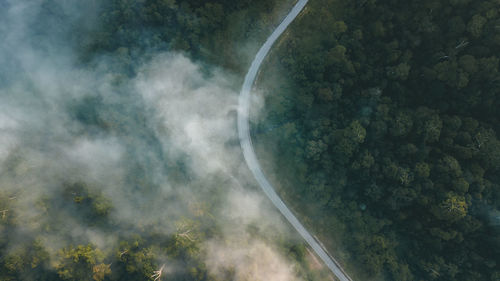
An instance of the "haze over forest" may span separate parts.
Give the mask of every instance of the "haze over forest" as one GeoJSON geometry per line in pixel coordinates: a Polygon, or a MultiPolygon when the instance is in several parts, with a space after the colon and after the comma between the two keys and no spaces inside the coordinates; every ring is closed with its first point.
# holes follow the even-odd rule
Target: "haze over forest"
{"type": "MultiPolygon", "coordinates": [[[[236,127],[238,96],[245,73],[261,44],[293,6],[294,1],[262,0],[247,1],[145,0],[0,0],[0,208],[0,280],[278,280],[330,280],[334,278],[262,193],[243,160],[236,127]]],[[[259,73],[251,107],[252,138],[266,174],[298,218],[315,234],[355,280],[500,280],[500,74],[498,70],[500,47],[500,1],[426,0],[414,2],[363,0],[310,0],[303,12],[277,42],[259,73]]]]}

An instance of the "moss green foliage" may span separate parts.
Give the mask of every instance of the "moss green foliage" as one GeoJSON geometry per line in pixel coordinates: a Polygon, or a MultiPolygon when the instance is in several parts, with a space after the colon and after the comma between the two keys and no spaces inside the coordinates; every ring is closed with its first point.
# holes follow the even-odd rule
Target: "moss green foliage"
{"type": "MultiPolygon", "coordinates": [[[[174,50],[187,53],[193,58],[200,59],[205,63],[216,63],[232,70],[245,71],[247,66],[241,56],[245,53],[238,50],[251,38],[264,38],[268,34],[262,31],[272,30],[279,18],[275,18],[279,6],[277,0],[239,1],[215,0],[210,2],[194,0],[141,0],[137,1],[125,0],[108,0],[103,3],[104,8],[99,18],[101,23],[98,28],[89,33],[85,40],[78,42],[83,61],[87,61],[101,54],[115,53],[118,58],[117,65],[129,70],[132,62],[143,59],[153,50],[174,50]]],[[[342,26],[336,28],[342,29],[342,26]]]]}
{"type": "MultiPolygon", "coordinates": [[[[374,0],[311,0],[303,14],[284,35],[270,59],[261,84],[272,93],[267,98],[267,120],[255,126],[256,141],[265,138],[275,143],[276,175],[282,183],[285,198],[325,240],[342,246],[346,253],[339,257],[359,279],[408,280],[500,280],[498,210],[500,206],[500,74],[498,70],[500,54],[500,2],[496,0],[475,1],[467,0],[378,1],[374,0]]],[[[164,263],[175,265],[176,270],[168,274],[169,280],[214,280],[203,261],[205,239],[219,233],[210,209],[176,222],[176,231],[165,232],[132,225],[120,225],[109,216],[114,207],[99,188],[80,179],[53,187],[56,193],[39,198],[34,208],[36,215],[51,218],[34,227],[41,231],[35,235],[22,231],[25,222],[12,205],[16,196],[0,193],[0,280],[151,280],[164,263]],[[117,238],[113,247],[101,247],[88,243],[61,246],[45,238],[65,223],[61,218],[69,215],[79,224],[117,238]]],[[[239,48],[249,41],[262,40],[276,23],[276,1],[182,0],[102,0],[96,28],[89,30],[77,26],[72,40],[82,64],[91,67],[103,57],[109,58],[109,68],[125,77],[134,75],[134,65],[157,51],[181,51],[198,60],[216,64],[239,73],[246,71],[248,59],[239,48]]],[[[118,136],[128,135],[128,120],[142,120],[140,114],[132,113],[122,116],[118,109],[114,115],[100,116],[98,111],[107,106],[100,98],[91,97],[74,106],[73,117],[87,128],[97,128],[118,136]]],[[[147,177],[147,168],[136,165],[126,178],[144,192],[154,187],[147,177]]],[[[43,17],[52,19],[48,25],[67,29],[57,5],[45,0],[43,17]]],[[[304,262],[307,252],[302,244],[283,245],[293,260],[304,262]]],[[[37,38],[48,38],[53,29],[41,24],[37,38]]],[[[301,272],[305,281],[318,279],[314,272],[301,272]]],[[[171,173],[181,181],[187,178],[180,169],[171,173]]],[[[146,129],[139,134],[147,139],[153,139],[146,129]]],[[[228,271],[227,280],[234,274],[228,271]]]]}
{"type": "Polygon", "coordinates": [[[351,1],[319,0],[310,2],[304,16],[296,22],[266,67],[269,75],[263,76],[260,87],[269,90],[267,119],[256,127],[256,141],[264,140],[267,145],[274,143],[277,155],[276,166],[284,197],[307,217],[314,217],[315,221],[310,223],[318,232],[342,242],[350,257],[344,259],[361,279],[378,278],[385,280],[493,280],[499,271],[498,217],[493,221],[490,214],[500,207],[500,75],[498,71],[500,54],[499,1],[377,1],[367,0],[351,1]],[[285,82],[275,85],[278,74],[285,82]]]}
{"type": "MultiPolygon", "coordinates": [[[[204,198],[192,198],[181,218],[169,204],[179,198],[164,198],[149,165],[148,152],[160,157],[164,155],[151,129],[145,123],[146,114],[135,107],[139,102],[121,89],[121,83],[134,75],[135,67],[148,59],[151,54],[173,51],[182,52],[194,59],[209,63],[216,63],[233,70],[247,68],[237,55],[237,47],[251,37],[264,37],[263,28],[271,29],[279,17],[277,1],[262,0],[253,1],[129,0],[90,1],[78,4],[100,7],[96,23],[90,29],[77,20],[71,26],[63,4],[67,1],[43,0],[37,15],[27,24],[34,25],[36,36],[42,40],[33,43],[41,47],[53,39],[51,33],[56,26],[58,36],[71,39],[67,41],[78,55],[78,65],[88,70],[101,63],[113,75],[112,90],[121,93],[127,105],[105,102],[103,96],[90,94],[81,100],[68,100],[69,115],[78,125],[73,133],[84,136],[107,134],[128,140],[131,145],[137,136],[147,143],[147,149],[130,146],[122,160],[126,183],[109,182],[135,200],[131,200],[129,220],[123,220],[117,213],[116,201],[109,197],[105,183],[82,177],[79,172],[49,179],[50,172],[40,177],[49,182],[47,190],[4,192],[0,189],[0,280],[39,280],[44,281],[75,280],[233,280],[234,273],[225,277],[213,276],[205,263],[207,258],[207,240],[224,240],[221,226],[214,216],[220,211],[223,195],[220,188],[207,188],[208,185],[229,185],[214,178],[196,190],[185,191],[204,198]],[[20,206],[27,206],[31,208],[21,210],[20,206]],[[26,205],[25,200],[36,203],[26,205]]],[[[282,255],[289,253],[290,261],[297,265],[295,272],[306,280],[317,280],[319,272],[308,268],[304,246],[299,242],[280,243],[281,237],[275,237],[282,255]]],[[[170,159],[158,164],[153,161],[154,168],[168,175],[172,188],[181,189],[190,187],[190,176],[181,160],[170,159]]],[[[36,179],[30,166],[20,153],[13,152],[5,162],[5,168],[1,172],[2,177],[36,179]]],[[[252,233],[252,238],[266,240],[257,227],[252,233]]],[[[342,31],[346,26],[339,25],[335,28],[342,31]]]]}

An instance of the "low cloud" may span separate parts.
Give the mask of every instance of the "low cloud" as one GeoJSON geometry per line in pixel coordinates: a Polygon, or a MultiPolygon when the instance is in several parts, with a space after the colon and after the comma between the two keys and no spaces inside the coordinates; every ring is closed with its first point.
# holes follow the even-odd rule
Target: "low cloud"
{"type": "MultiPolygon", "coordinates": [[[[199,65],[181,54],[171,53],[147,54],[152,60],[134,65],[136,75],[128,78],[107,64],[112,58],[103,56],[91,67],[79,65],[71,45],[66,43],[67,29],[63,26],[50,36],[41,35],[42,40],[35,40],[38,25],[54,26],[60,23],[39,18],[44,8],[40,1],[8,1],[2,13],[0,35],[5,39],[0,44],[0,120],[0,195],[6,200],[1,207],[9,211],[8,218],[15,222],[17,235],[9,243],[12,251],[31,237],[38,237],[50,251],[51,259],[60,248],[73,244],[92,243],[106,252],[116,246],[119,239],[135,233],[152,231],[171,234],[178,230],[175,222],[184,217],[196,217],[204,205],[210,205],[215,223],[221,232],[204,243],[207,263],[212,273],[218,275],[230,268],[234,271],[235,280],[297,280],[294,267],[272,242],[278,236],[292,240],[297,239],[256,186],[244,163],[237,138],[236,119],[238,79],[219,69],[199,65]],[[104,212],[111,223],[103,226],[87,219],[85,212],[104,212]],[[85,196],[93,198],[96,205],[83,213],[76,202],[85,196]]],[[[86,13],[96,12],[92,5],[82,10],[76,9],[78,1],[55,1],[59,13],[85,29],[91,29],[91,23],[85,19],[86,13]]],[[[0,231],[7,229],[0,225],[0,231]]]]}
{"type": "Polygon", "coordinates": [[[248,280],[257,281],[273,280],[274,281],[286,281],[301,280],[296,277],[293,266],[281,256],[270,246],[261,241],[255,240],[250,240],[243,243],[234,241],[230,242],[208,242],[208,250],[207,265],[209,266],[211,273],[223,280],[248,281],[248,280]]]}

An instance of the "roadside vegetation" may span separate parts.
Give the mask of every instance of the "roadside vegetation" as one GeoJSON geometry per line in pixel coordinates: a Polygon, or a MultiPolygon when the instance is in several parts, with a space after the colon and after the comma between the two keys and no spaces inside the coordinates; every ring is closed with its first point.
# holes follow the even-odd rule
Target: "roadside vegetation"
{"type": "MultiPolygon", "coordinates": [[[[500,280],[500,112],[500,2],[496,0],[475,1],[467,0],[378,1],[374,0],[310,0],[305,10],[271,52],[259,76],[258,87],[265,99],[263,113],[253,125],[252,135],[270,178],[279,186],[279,193],[305,223],[358,280],[500,280]]],[[[236,269],[229,267],[216,276],[210,273],[203,258],[207,251],[205,241],[221,235],[221,227],[215,219],[224,190],[216,187],[208,195],[200,185],[191,192],[200,195],[183,217],[171,218],[171,229],[165,231],[140,220],[134,224],[119,223],[112,215],[116,208],[97,185],[82,179],[61,182],[50,178],[54,192],[50,196],[38,198],[28,211],[16,209],[16,202],[31,195],[0,191],[0,280],[169,280],[235,280],[236,269]],[[75,224],[114,237],[113,247],[100,247],[90,242],[60,246],[59,241],[46,242],[46,237],[60,235],[59,227],[71,228],[75,224]],[[73,224],[65,226],[65,215],[73,224]]],[[[120,83],[137,74],[137,66],[159,52],[180,52],[208,68],[214,65],[242,79],[255,52],[293,3],[275,0],[211,1],[175,0],[122,0],[88,1],[88,5],[101,5],[95,25],[67,25],[68,16],[55,0],[44,0],[39,15],[31,15],[37,36],[32,39],[42,50],[53,33],[62,32],[77,55],[77,63],[85,69],[102,68],[113,75],[117,93],[121,94],[120,83]]],[[[78,122],[77,135],[109,134],[132,142],[131,135],[146,140],[152,151],[160,156],[161,150],[151,127],[134,127],[145,120],[145,114],[90,96],[71,105],[73,121],[78,122]]],[[[313,268],[317,266],[302,243],[285,241],[277,233],[271,242],[293,262],[296,275],[304,280],[325,280],[329,273],[313,268]]],[[[132,194],[153,194],[158,188],[136,150],[130,149],[127,160],[127,186],[133,186],[132,194]]],[[[30,178],[31,165],[15,152],[5,161],[1,176],[9,185],[12,178],[30,178]]],[[[192,177],[187,170],[183,161],[165,161],[165,170],[178,186],[183,186],[192,177]]],[[[254,238],[269,239],[251,224],[246,231],[254,238]]],[[[69,229],[61,240],[77,240],[69,229]]],[[[209,184],[221,186],[227,183],[216,178],[209,184]]],[[[143,210],[137,206],[138,213],[151,211],[145,203],[143,210]]]]}
{"type": "Polygon", "coordinates": [[[407,2],[393,1],[340,1],[320,0],[310,2],[306,14],[293,25],[287,37],[274,52],[262,74],[258,87],[266,97],[265,116],[254,127],[254,140],[275,153],[268,166],[286,199],[309,220],[309,225],[327,241],[335,240],[344,260],[362,281],[374,278],[385,280],[500,280],[499,250],[500,164],[500,74],[498,70],[500,47],[500,1],[456,1],[452,0],[407,2]]]}

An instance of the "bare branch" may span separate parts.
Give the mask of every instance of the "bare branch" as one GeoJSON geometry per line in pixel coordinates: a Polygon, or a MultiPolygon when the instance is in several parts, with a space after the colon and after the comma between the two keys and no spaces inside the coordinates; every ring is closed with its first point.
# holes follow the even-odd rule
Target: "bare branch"
{"type": "Polygon", "coordinates": [[[128,253],[128,250],[125,250],[121,252],[119,256],[121,258],[124,254],[128,253]]]}
{"type": "Polygon", "coordinates": [[[153,272],[155,273],[150,277],[155,279],[153,280],[155,281],[160,280],[161,276],[163,272],[163,270],[165,266],[165,264],[163,264],[159,270],[153,272]]]}
{"type": "Polygon", "coordinates": [[[191,237],[189,234],[191,231],[192,230],[188,230],[182,233],[178,234],[179,236],[187,239],[192,242],[194,242],[194,239],[192,238],[191,237]]]}
{"type": "Polygon", "coordinates": [[[5,210],[1,210],[0,213],[2,213],[2,219],[5,219],[6,217],[6,213],[10,210],[7,209],[3,209],[5,210]]]}
{"type": "Polygon", "coordinates": [[[464,40],[463,40],[454,48],[456,49],[463,48],[461,47],[466,47],[469,43],[468,41],[464,40]]]}

